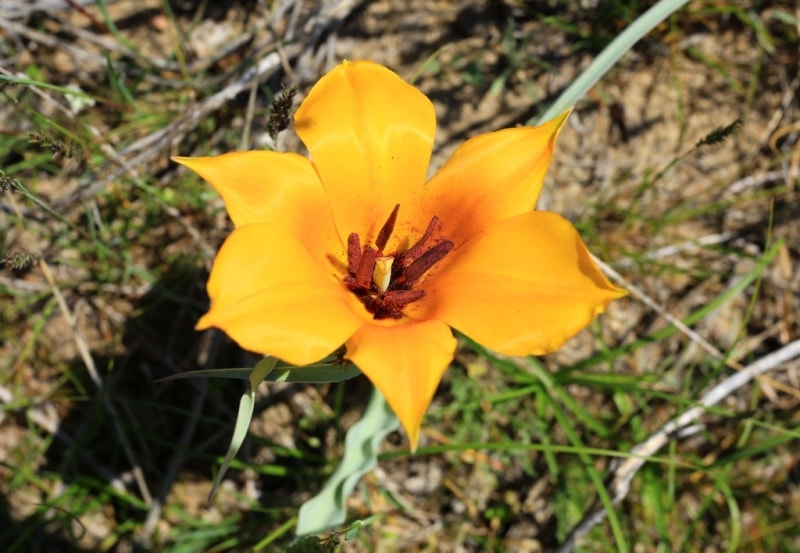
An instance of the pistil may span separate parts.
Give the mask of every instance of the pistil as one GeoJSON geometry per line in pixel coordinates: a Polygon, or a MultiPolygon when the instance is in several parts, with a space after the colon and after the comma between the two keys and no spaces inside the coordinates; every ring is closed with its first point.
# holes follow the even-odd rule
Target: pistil
{"type": "Polygon", "coordinates": [[[373,284],[377,287],[379,292],[386,292],[391,282],[392,270],[392,266],[395,258],[391,256],[382,256],[376,258],[375,265],[373,270],[372,279],[373,284]]]}

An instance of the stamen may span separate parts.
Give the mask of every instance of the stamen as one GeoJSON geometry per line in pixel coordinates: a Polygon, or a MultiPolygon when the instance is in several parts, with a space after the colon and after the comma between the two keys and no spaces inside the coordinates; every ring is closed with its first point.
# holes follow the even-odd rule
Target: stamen
{"type": "Polygon", "coordinates": [[[365,295],[360,297],[359,298],[369,312],[372,313],[374,318],[378,318],[377,314],[383,305],[382,301],[380,298],[369,295],[365,295]]]}
{"type": "MultiPolygon", "coordinates": [[[[357,233],[351,233],[347,240],[347,267],[338,261],[338,267],[347,274],[343,277],[343,283],[362,303],[368,312],[376,319],[401,319],[405,317],[404,310],[407,305],[420,300],[426,296],[425,289],[415,289],[415,283],[454,248],[454,243],[450,240],[441,240],[430,246],[439,225],[439,217],[433,216],[424,233],[413,246],[401,252],[391,252],[391,256],[383,253],[395,228],[399,210],[399,203],[394,208],[379,232],[373,246],[367,244],[362,246],[361,239],[357,233]]],[[[336,260],[329,256],[333,264],[337,265],[336,260]]]]}
{"type": "Polygon", "coordinates": [[[349,275],[355,277],[355,276],[359,266],[362,253],[360,243],[359,235],[356,233],[351,233],[348,237],[347,251],[348,269],[349,275]]]}
{"type": "Polygon", "coordinates": [[[376,251],[368,246],[366,246],[361,254],[359,264],[355,276],[354,283],[355,287],[363,289],[369,289],[375,265],[376,255],[376,251]]]}
{"type": "Polygon", "coordinates": [[[376,247],[381,253],[386,246],[395,226],[399,209],[399,204],[396,205],[376,237],[376,247]]]}
{"type": "Polygon", "coordinates": [[[386,304],[400,308],[404,307],[408,304],[423,298],[427,293],[423,290],[398,290],[396,291],[390,291],[385,294],[384,300],[386,304]]]}
{"type": "Polygon", "coordinates": [[[370,303],[374,308],[373,313],[375,319],[379,320],[388,318],[399,319],[403,318],[403,308],[408,304],[417,301],[426,295],[425,290],[404,290],[400,291],[390,291],[385,294],[382,301],[372,302],[365,304],[369,307],[370,303]]]}
{"type": "Polygon", "coordinates": [[[425,244],[433,234],[439,222],[438,216],[434,216],[431,220],[425,232],[417,242],[402,254],[398,260],[401,267],[408,267],[416,258],[422,254],[425,244]]]}
{"type": "Polygon", "coordinates": [[[401,277],[402,283],[405,287],[411,285],[421,277],[434,265],[453,249],[454,243],[449,240],[444,240],[431,248],[421,255],[407,267],[403,271],[401,277]]]}

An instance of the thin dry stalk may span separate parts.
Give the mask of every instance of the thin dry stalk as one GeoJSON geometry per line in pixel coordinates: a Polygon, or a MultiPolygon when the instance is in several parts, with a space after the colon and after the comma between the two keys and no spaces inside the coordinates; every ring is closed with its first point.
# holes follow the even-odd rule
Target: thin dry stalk
{"type": "MultiPolygon", "coordinates": [[[[670,313],[642,290],[636,286],[626,281],[617,271],[592,254],[592,258],[605,275],[618,284],[622,286],[643,303],[655,311],[675,327],[690,340],[715,358],[721,361],[727,366],[735,370],[742,370],[744,366],[726,355],[676,317],[670,313]]],[[[775,380],[765,376],[758,380],[795,397],[800,398],[800,391],[775,380]]]]}
{"type": "MultiPolygon", "coordinates": [[[[115,406],[106,392],[103,382],[99,375],[85,336],[78,326],[75,318],[55,280],[54,276],[41,251],[36,247],[34,252],[37,256],[40,269],[44,276],[67,324],[82,360],[96,388],[97,396],[101,398],[128,460],[131,465],[131,469],[143,500],[149,504],[152,498],[139,462],[133,449],[123,430],[118,413],[115,406]]],[[[13,195],[9,195],[9,201],[15,214],[21,221],[23,218],[22,213],[16,200],[13,195]]]]}
{"type": "MultiPolygon", "coordinates": [[[[707,409],[715,405],[760,375],[794,359],[800,355],[800,340],[796,340],[777,351],[766,356],[726,378],[703,395],[697,404],[666,424],[644,441],[631,449],[629,457],[622,461],[611,474],[610,483],[607,487],[612,504],[616,505],[627,496],[631,481],[644,464],[662,448],[672,440],[681,438],[694,433],[699,427],[697,422],[707,409]]],[[[589,512],[573,529],[568,537],[558,549],[558,553],[570,553],[581,539],[606,516],[606,508],[597,499],[589,512]]]]}
{"type": "Polygon", "coordinates": [[[254,81],[270,78],[282,68],[286,60],[298,59],[296,70],[301,79],[307,71],[297,71],[297,66],[305,66],[308,59],[315,57],[315,53],[327,34],[339,28],[342,23],[364,0],[341,0],[334,2],[324,3],[306,24],[310,37],[302,43],[285,44],[271,43],[255,64],[221,91],[188,108],[169,125],[133,143],[112,158],[121,167],[101,176],[102,169],[83,179],[81,188],[57,202],[59,206],[70,205],[77,201],[84,201],[106,188],[110,183],[167,154],[189,133],[212,114],[227,104],[239,94],[253,86],[254,81]],[[124,166],[119,160],[125,160],[124,166]]]}

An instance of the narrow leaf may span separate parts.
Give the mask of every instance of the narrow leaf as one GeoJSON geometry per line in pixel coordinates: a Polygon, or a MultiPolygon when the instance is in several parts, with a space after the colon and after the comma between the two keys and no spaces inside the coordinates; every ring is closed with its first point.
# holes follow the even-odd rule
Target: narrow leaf
{"type": "Polygon", "coordinates": [[[246,436],[252,417],[254,405],[255,391],[258,385],[273,369],[278,359],[269,357],[263,360],[257,364],[255,368],[251,369],[249,377],[250,387],[241,397],[235,427],[227,453],[213,483],[208,499],[209,504],[213,500],[224,476],[240,448],[246,436]]]}
{"type": "Polygon", "coordinates": [[[361,372],[355,365],[347,363],[343,365],[339,364],[335,365],[313,365],[302,367],[278,367],[265,380],[279,382],[314,383],[319,383],[338,382],[351,379],[361,374],[361,372]]]}
{"type": "Polygon", "coordinates": [[[683,6],[688,0],[660,0],[623,30],[591,63],[548,109],[543,115],[528,122],[531,124],[535,121],[542,122],[547,121],[562,113],[568,108],[572,106],[592,88],[616,63],[629,50],[644,36],[657,25],[683,6]]]}
{"type": "Polygon", "coordinates": [[[247,380],[253,370],[252,368],[227,368],[223,369],[207,369],[183,372],[174,374],[166,377],[155,380],[156,383],[164,383],[177,380],[200,377],[236,379],[247,380]]]}
{"type": "MultiPolygon", "coordinates": [[[[361,374],[360,370],[355,365],[348,363],[322,363],[300,367],[282,365],[277,366],[263,379],[267,381],[305,383],[318,383],[337,382],[350,379],[361,374]]],[[[199,377],[222,378],[246,380],[250,378],[253,368],[226,368],[224,369],[208,369],[184,372],[168,376],[154,381],[160,383],[182,379],[199,377]]]]}

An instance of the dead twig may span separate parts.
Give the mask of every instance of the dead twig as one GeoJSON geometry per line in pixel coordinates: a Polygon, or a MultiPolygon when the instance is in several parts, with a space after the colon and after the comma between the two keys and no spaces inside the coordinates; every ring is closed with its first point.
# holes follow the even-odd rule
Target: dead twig
{"type": "MultiPolygon", "coordinates": [[[[318,13],[305,24],[311,37],[301,43],[295,43],[283,46],[275,44],[236,80],[217,93],[188,108],[169,125],[137,141],[119,152],[119,157],[125,161],[126,167],[114,170],[101,177],[102,169],[84,178],[79,189],[60,200],[58,206],[71,205],[75,202],[84,201],[104,189],[112,182],[144,165],[151,163],[160,156],[164,156],[201,122],[253,85],[253,80],[268,79],[282,68],[285,60],[297,59],[300,66],[307,57],[312,57],[328,33],[338,28],[347,16],[365,0],[339,0],[324,4],[318,13]]],[[[305,78],[303,72],[298,72],[299,78],[305,78]]],[[[121,165],[119,161],[115,159],[116,164],[121,165]]]]}
{"type": "MultiPolygon", "coordinates": [[[[760,375],[800,356],[800,340],[796,340],[777,351],[766,356],[728,377],[705,393],[697,404],[666,424],[644,441],[632,448],[628,457],[618,465],[611,475],[607,490],[614,506],[627,496],[632,479],[645,463],[670,441],[692,434],[701,415],[710,407],[715,405],[760,375]]],[[[574,528],[559,549],[557,553],[570,553],[581,539],[606,516],[606,508],[597,499],[590,510],[574,528]]]]}
{"type": "MultiPolygon", "coordinates": [[[[716,245],[724,243],[737,236],[735,232],[724,232],[705,236],[695,239],[684,241],[680,243],[664,247],[645,253],[639,257],[642,260],[653,261],[688,251],[696,250],[702,247],[716,245]]],[[[632,257],[627,257],[612,263],[617,267],[633,267],[641,261],[632,257]]]]}
{"type": "MultiPolygon", "coordinates": [[[[594,261],[605,275],[618,284],[625,288],[633,296],[652,309],[674,326],[691,341],[715,358],[721,361],[727,366],[735,370],[740,370],[744,368],[742,364],[726,355],[659,304],[642,290],[636,286],[627,282],[617,271],[597,257],[592,255],[594,261]]],[[[800,398],[800,391],[767,377],[759,377],[771,386],[793,396],[800,398]]]]}

